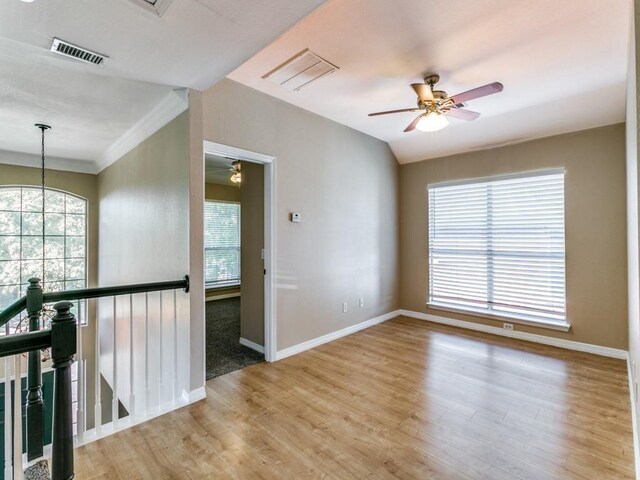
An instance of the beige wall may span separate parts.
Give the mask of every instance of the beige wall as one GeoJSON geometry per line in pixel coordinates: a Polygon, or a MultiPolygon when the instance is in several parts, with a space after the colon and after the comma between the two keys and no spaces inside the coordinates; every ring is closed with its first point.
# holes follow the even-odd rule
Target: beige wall
{"type": "Polygon", "coordinates": [[[241,337],[263,346],[264,344],[264,262],[262,258],[262,251],[264,244],[264,165],[255,163],[242,162],[242,182],[240,190],[241,206],[241,330],[241,337]]]}
{"type": "Polygon", "coordinates": [[[188,191],[189,209],[188,214],[189,230],[188,235],[190,284],[189,303],[190,328],[189,326],[190,368],[189,380],[190,388],[189,397],[198,391],[203,395],[205,382],[205,304],[204,271],[204,169],[202,92],[189,89],[188,130],[188,191]]]}
{"type": "Polygon", "coordinates": [[[275,210],[277,261],[275,266],[277,318],[277,346],[279,350],[344,328],[394,310],[398,307],[398,242],[397,163],[388,146],[383,142],[228,80],[223,80],[204,93],[203,139],[276,157],[276,206],[275,210]],[[301,212],[304,220],[299,224],[289,223],[289,212],[301,212]],[[349,312],[342,314],[342,302],[349,302],[349,312]],[[358,308],[359,297],[364,298],[364,308],[358,308]]]}
{"type": "Polygon", "coordinates": [[[234,186],[206,183],[205,186],[205,199],[210,200],[214,200],[234,202],[240,202],[240,188],[234,186]]]}
{"type": "MultiPolygon", "coordinates": [[[[150,137],[98,175],[98,185],[100,204],[99,234],[100,238],[99,268],[99,284],[105,286],[181,279],[189,270],[189,112],[185,112],[150,137]]],[[[164,292],[161,317],[159,293],[149,294],[150,352],[151,385],[159,385],[160,370],[165,371],[165,383],[172,384],[174,332],[173,292],[164,292]],[[163,331],[163,355],[160,361],[159,329],[163,331]]],[[[129,305],[127,297],[117,304],[118,396],[129,409],[129,305]]],[[[190,360],[190,329],[189,296],[181,291],[176,294],[177,302],[177,316],[179,379],[179,388],[189,391],[190,360]]],[[[141,390],[136,391],[137,402],[144,401],[144,321],[144,294],[134,297],[133,325],[134,363],[136,375],[135,383],[141,390]]],[[[102,362],[104,378],[112,385],[112,370],[110,365],[113,349],[113,327],[110,300],[99,309],[102,362]]],[[[152,405],[158,405],[157,390],[153,389],[152,405]]],[[[143,408],[143,404],[138,402],[139,410],[143,408]]]]}
{"type": "MultiPolygon", "coordinates": [[[[627,225],[628,285],[628,326],[629,342],[628,346],[633,384],[631,388],[633,401],[638,409],[637,383],[638,379],[637,365],[640,365],[640,264],[639,241],[639,221],[638,217],[639,205],[638,189],[639,181],[638,154],[638,142],[640,137],[638,129],[638,98],[640,94],[639,74],[640,64],[640,52],[636,52],[636,45],[640,38],[640,1],[636,0],[631,5],[629,48],[627,87],[626,124],[627,225]]],[[[640,429],[640,415],[636,419],[636,427],[633,434],[637,436],[640,429]]]]}
{"type": "Polygon", "coordinates": [[[624,125],[620,124],[596,129],[536,140],[515,145],[430,160],[400,166],[401,282],[401,308],[501,327],[501,322],[468,315],[453,314],[426,308],[428,279],[427,204],[427,184],[455,180],[561,167],[566,168],[565,199],[567,317],[572,326],[568,333],[515,324],[514,329],[626,350],[627,342],[627,293],[625,201],[625,168],[624,125]]]}

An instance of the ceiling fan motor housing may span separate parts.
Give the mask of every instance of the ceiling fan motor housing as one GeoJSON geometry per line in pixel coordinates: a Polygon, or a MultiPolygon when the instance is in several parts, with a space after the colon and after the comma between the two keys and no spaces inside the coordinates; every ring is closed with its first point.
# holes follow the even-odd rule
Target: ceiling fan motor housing
{"type": "Polygon", "coordinates": [[[439,81],[441,77],[437,74],[428,74],[428,75],[424,77],[424,83],[432,87],[436,85],[439,81]]]}

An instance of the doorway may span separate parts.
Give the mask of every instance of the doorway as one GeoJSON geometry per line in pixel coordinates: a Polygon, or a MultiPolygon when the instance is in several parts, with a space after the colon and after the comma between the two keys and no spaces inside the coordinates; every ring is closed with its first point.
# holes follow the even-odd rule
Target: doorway
{"type": "Polygon", "coordinates": [[[274,309],[271,266],[273,262],[273,198],[274,158],[245,150],[204,141],[205,192],[205,275],[206,375],[208,379],[266,360],[271,362],[275,356],[275,330],[272,326],[274,309]]]}

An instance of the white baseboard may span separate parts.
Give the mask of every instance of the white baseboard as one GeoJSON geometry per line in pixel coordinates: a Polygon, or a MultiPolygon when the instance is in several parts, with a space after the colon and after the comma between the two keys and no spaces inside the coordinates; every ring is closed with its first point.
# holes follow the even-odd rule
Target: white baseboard
{"type": "Polygon", "coordinates": [[[281,350],[276,353],[276,360],[280,360],[313,348],[375,325],[396,317],[400,315],[400,311],[396,310],[342,329],[281,350]]]}
{"type": "Polygon", "coordinates": [[[244,338],[240,337],[239,342],[240,344],[258,352],[264,354],[264,346],[263,346],[251,341],[244,338]]]}
{"type": "Polygon", "coordinates": [[[116,423],[112,422],[102,425],[99,431],[94,428],[86,432],[81,436],[74,436],[74,448],[79,447],[135,426],[149,421],[153,419],[176,410],[189,404],[206,398],[206,390],[204,386],[189,392],[183,390],[181,395],[175,399],[175,402],[166,403],[150,411],[143,417],[137,417],[133,418],[130,416],[120,419],[116,423]]]}
{"type": "Polygon", "coordinates": [[[519,331],[511,331],[500,328],[477,323],[433,315],[425,313],[406,310],[400,310],[400,315],[413,318],[456,327],[524,340],[547,345],[609,357],[621,359],[627,359],[628,354],[626,350],[623,350],[551,337],[519,331]]]}
{"type": "Polygon", "coordinates": [[[185,403],[189,404],[206,398],[206,388],[207,387],[203,386],[188,392],[185,390],[182,391],[182,397],[185,403]]]}
{"type": "Polygon", "coordinates": [[[632,420],[632,425],[634,445],[634,456],[635,464],[636,480],[640,480],[640,440],[638,436],[637,421],[637,417],[635,397],[634,393],[635,389],[634,380],[630,355],[627,355],[627,361],[628,379],[629,385],[632,420]]]}

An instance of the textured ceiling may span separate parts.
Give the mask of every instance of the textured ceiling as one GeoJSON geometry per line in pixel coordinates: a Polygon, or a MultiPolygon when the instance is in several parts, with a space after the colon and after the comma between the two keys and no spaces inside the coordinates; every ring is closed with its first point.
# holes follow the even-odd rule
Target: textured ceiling
{"type": "Polygon", "coordinates": [[[333,0],[317,10],[229,75],[233,80],[388,142],[401,163],[414,161],[624,121],[628,18],[628,2],[592,0],[539,0],[535,2],[506,0],[405,0],[398,2],[383,0],[333,0]],[[478,120],[469,123],[452,119],[449,127],[434,134],[401,131],[416,117],[412,113],[370,118],[367,113],[415,106],[415,96],[409,84],[420,81],[427,72],[438,72],[442,78],[438,87],[452,95],[496,80],[505,84],[503,93],[469,102],[468,108],[482,113],[478,120]],[[337,66],[341,69],[296,92],[292,92],[260,77],[306,47],[337,66]]]}
{"type": "Polygon", "coordinates": [[[53,156],[95,162],[132,127],[172,93],[172,89],[178,87],[206,88],[222,78],[323,2],[325,0],[175,0],[163,16],[159,17],[128,0],[37,0],[30,4],[18,0],[1,0],[0,5],[0,150],[33,153],[39,152],[39,136],[33,125],[36,121],[49,123],[54,127],[48,136],[48,151],[53,156]],[[54,36],[110,56],[103,66],[98,67],[62,57],[48,51],[54,36]]]}
{"type": "Polygon", "coordinates": [[[218,184],[231,186],[235,186],[237,185],[230,181],[232,165],[233,160],[210,154],[205,154],[205,183],[218,184]]]}

